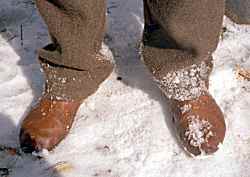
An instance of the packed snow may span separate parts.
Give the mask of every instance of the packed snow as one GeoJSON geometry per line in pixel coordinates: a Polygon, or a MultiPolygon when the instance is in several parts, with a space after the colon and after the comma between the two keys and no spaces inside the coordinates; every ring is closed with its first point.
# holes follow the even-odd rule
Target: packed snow
{"type": "MultiPolygon", "coordinates": [[[[21,121],[42,94],[44,79],[37,58],[37,49],[46,45],[49,41],[47,28],[38,13],[32,0],[1,0],[0,5],[0,153],[0,176],[23,177],[128,177],[250,177],[250,109],[250,81],[237,77],[238,67],[245,70],[250,69],[250,26],[237,25],[225,17],[224,24],[224,31],[217,49],[214,53],[215,65],[210,81],[210,90],[224,112],[227,125],[227,132],[225,141],[219,152],[204,159],[195,159],[187,156],[177,143],[171,129],[170,118],[168,112],[168,105],[162,92],[156,86],[149,72],[140,60],[139,53],[139,47],[143,26],[143,0],[108,0],[107,6],[108,26],[105,42],[112,52],[116,65],[116,69],[108,79],[103,83],[98,91],[84,102],[77,114],[76,120],[68,137],[51,153],[44,150],[41,154],[25,155],[18,152],[14,152],[6,147],[18,148],[18,133],[21,121]]],[[[110,53],[106,48],[106,53],[110,53]]]]}

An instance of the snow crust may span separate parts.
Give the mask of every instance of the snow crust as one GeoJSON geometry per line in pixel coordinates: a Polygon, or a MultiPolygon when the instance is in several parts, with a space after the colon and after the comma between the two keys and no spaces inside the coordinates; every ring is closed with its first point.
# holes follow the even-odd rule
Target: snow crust
{"type": "MultiPolygon", "coordinates": [[[[115,72],[104,82],[96,94],[90,97],[82,104],[73,127],[68,137],[52,152],[43,154],[44,158],[40,159],[35,156],[21,155],[12,155],[6,151],[0,150],[0,168],[8,168],[10,177],[90,177],[94,176],[105,177],[233,177],[250,177],[250,118],[250,82],[236,79],[236,65],[245,68],[250,68],[250,26],[238,26],[225,17],[224,25],[227,29],[221,39],[217,49],[214,53],[215,65],[210,81],[210,90],[224,112],[227,125],[227,132],[225,142],[218,153],[205,159],[192,159],[179,147],[171,130],[170,119],[167,102],[162,93],[155,84],[150,74],[140,60],[139,55],[139,46],[143,25],[143,5],[141,0],[108,0],[108,29],[105,41],[111,50],[116,64],[115,72]]],[[[11,147],[18,147],[18,132],[21,121],[38,99],[42,92],[44,79],[37,60],[37,49],[42,47],[49,42],[47,29],[37,12],[31,0],[9,0],[0,2],[0,119],[0,145],[11,147]],[[21,41],[21,30],[24,36],[21,41]]]]}

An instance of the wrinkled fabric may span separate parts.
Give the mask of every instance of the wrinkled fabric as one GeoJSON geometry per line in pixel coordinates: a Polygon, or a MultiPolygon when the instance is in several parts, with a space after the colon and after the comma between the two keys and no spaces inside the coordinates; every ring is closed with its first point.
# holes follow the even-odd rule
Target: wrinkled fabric
{"type": "MultiPolygon", "coordinates": [[[[109,75],[113,68],[111,64],[103,57],[98,56],[104,34],[105,26],[105,17],[106,5],[105,0],[36,0],[38,9],[45,22],[48,26],[49,31],[53,43],[45,47],[39,51],[39,58],[45,72],[46,78],[46,94],[49,97],[56,97],[64,99],[83,99],[95,92],[102,81],[109,75]]],[[[216,48],[219,38],[224,12],[224,0],[144,0],[145,22],[145,27],[143,37],[143,49],[142,54],[145,63],[155,76],[159,78],[167,73],[179,70],[204,61],[210,61],[212,53],[216,48]]]]}
{"type": "MultiPolygon", "coordinates": [[[[142,54],[143,61],[152,73],[156,80],[160,81],[170,73],[190,68],[193,65],[199,65],[203,62],[207,63],[211,63],[212,58],[212,54],[216,48],[218,43],[223,20],[224,10],[224,0],[148,0],[144,0],[145,26],[143,35],[142,54]]],[[[204,80],[205,84],[208,79],[208,75],[204,80]]]]}
{"type": "Polygon", "coordinates": [[[39,11],[48,27],[51,36],[53,41],[54,47],[49,50],[45,48],[40,51],[40,56],[45,59],[56,64],[74,68],[84,70],[88,70],[94,66],[97,62],[95,57],[96,53],[100,50],[102,41],[104,36],[106,4],[104,0],[42,0],[37,0],[37,6],[39,11]]]}
{"type": "Polygon", "coordinates": [[[39,51],[39,60],[45,73],[46,83],[45,96],[52,99],[69,100],[83,100],[95,92],[102,81],[106,79],[111,72],[113,67],[111,63],[103,56],[99,52],[105,32],[105,27],[106,5],[105,0],[36,0],[37,7],[40,13],[48,27],[52,42],[39,51]]]}
{"type": "Polygon", "coordinates": [[[143,0],[147,7],[145,11],[146,15],[144,16],[151,16],[151,21],[146,19],[143,40],[144,47],[143,52],[144,61],[150,65],[162,65],[161,69],[166,71],[180,69],[205,60],[209,59],[213,52],[216,48],[218,43],[224,14],[224,0],[198,0],[200,1],[192,0],[143,0]],[[149,29],[153,27],[155,29],[149,29]]]}

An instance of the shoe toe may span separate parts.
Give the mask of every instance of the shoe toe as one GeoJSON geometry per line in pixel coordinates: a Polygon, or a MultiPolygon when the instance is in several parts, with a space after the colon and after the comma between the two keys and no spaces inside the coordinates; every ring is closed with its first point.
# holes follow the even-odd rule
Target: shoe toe
{"type": "Polygon", "coordinates": [[[23,130],[21,130],[20,135],[20,142],[21,150],[25,153],[39,152],[42,149],[39,149],[35,140],[31,138],[30,134],[26,132],[23,130]]]}
{"type": "Polygon", "coordinates": [[[181,143],[186,151],[192,156],[206,155],[211,154],[215,152],[219,149],[220,144],[222,144],[224,139],[225,135],[226,128],[223,114],[210,94],[201,96],[195,100],[182,102],[178,103],[179,112],[176,115],[178,121],[176,121],[177,131],[181,143]]]}

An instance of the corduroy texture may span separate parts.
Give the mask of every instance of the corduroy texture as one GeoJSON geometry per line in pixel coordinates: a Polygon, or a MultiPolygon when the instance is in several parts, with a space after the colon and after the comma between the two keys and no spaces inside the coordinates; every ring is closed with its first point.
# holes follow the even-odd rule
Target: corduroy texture
{"type": "Polygon", "coordinates": [[[226,16],[227,16],[236,23],[241,24],[250,24],[250,1],[248,0],[226,0],[226,13],[225,11],[226,16]]]}
{"type": "Polygon", "coordinates": [[[143,39],[142,57],[145,63],[153,74],[156,80],[160,80],[169,73],[190,67],[195,64],[199,65],[204,61],[210,63],[212,58],[211,55],[216,48],[218,43],[224,14],[224,0],[167,0],[144,0],[145,24],[143,39]]]}
{"type": "Polygon", "coordinates": [[[48,27],[53,43],[48,45],[39,51],[39,59],[45,72],[46,80],[46,86],[45,95],[51,99],[82,100],[96,91],[99,85],[112,71],[113,67],[111,63],[99,54],[105,30],[105,19],[106,5],[105,0],[36,0],[38,9],[48,27]]]}

